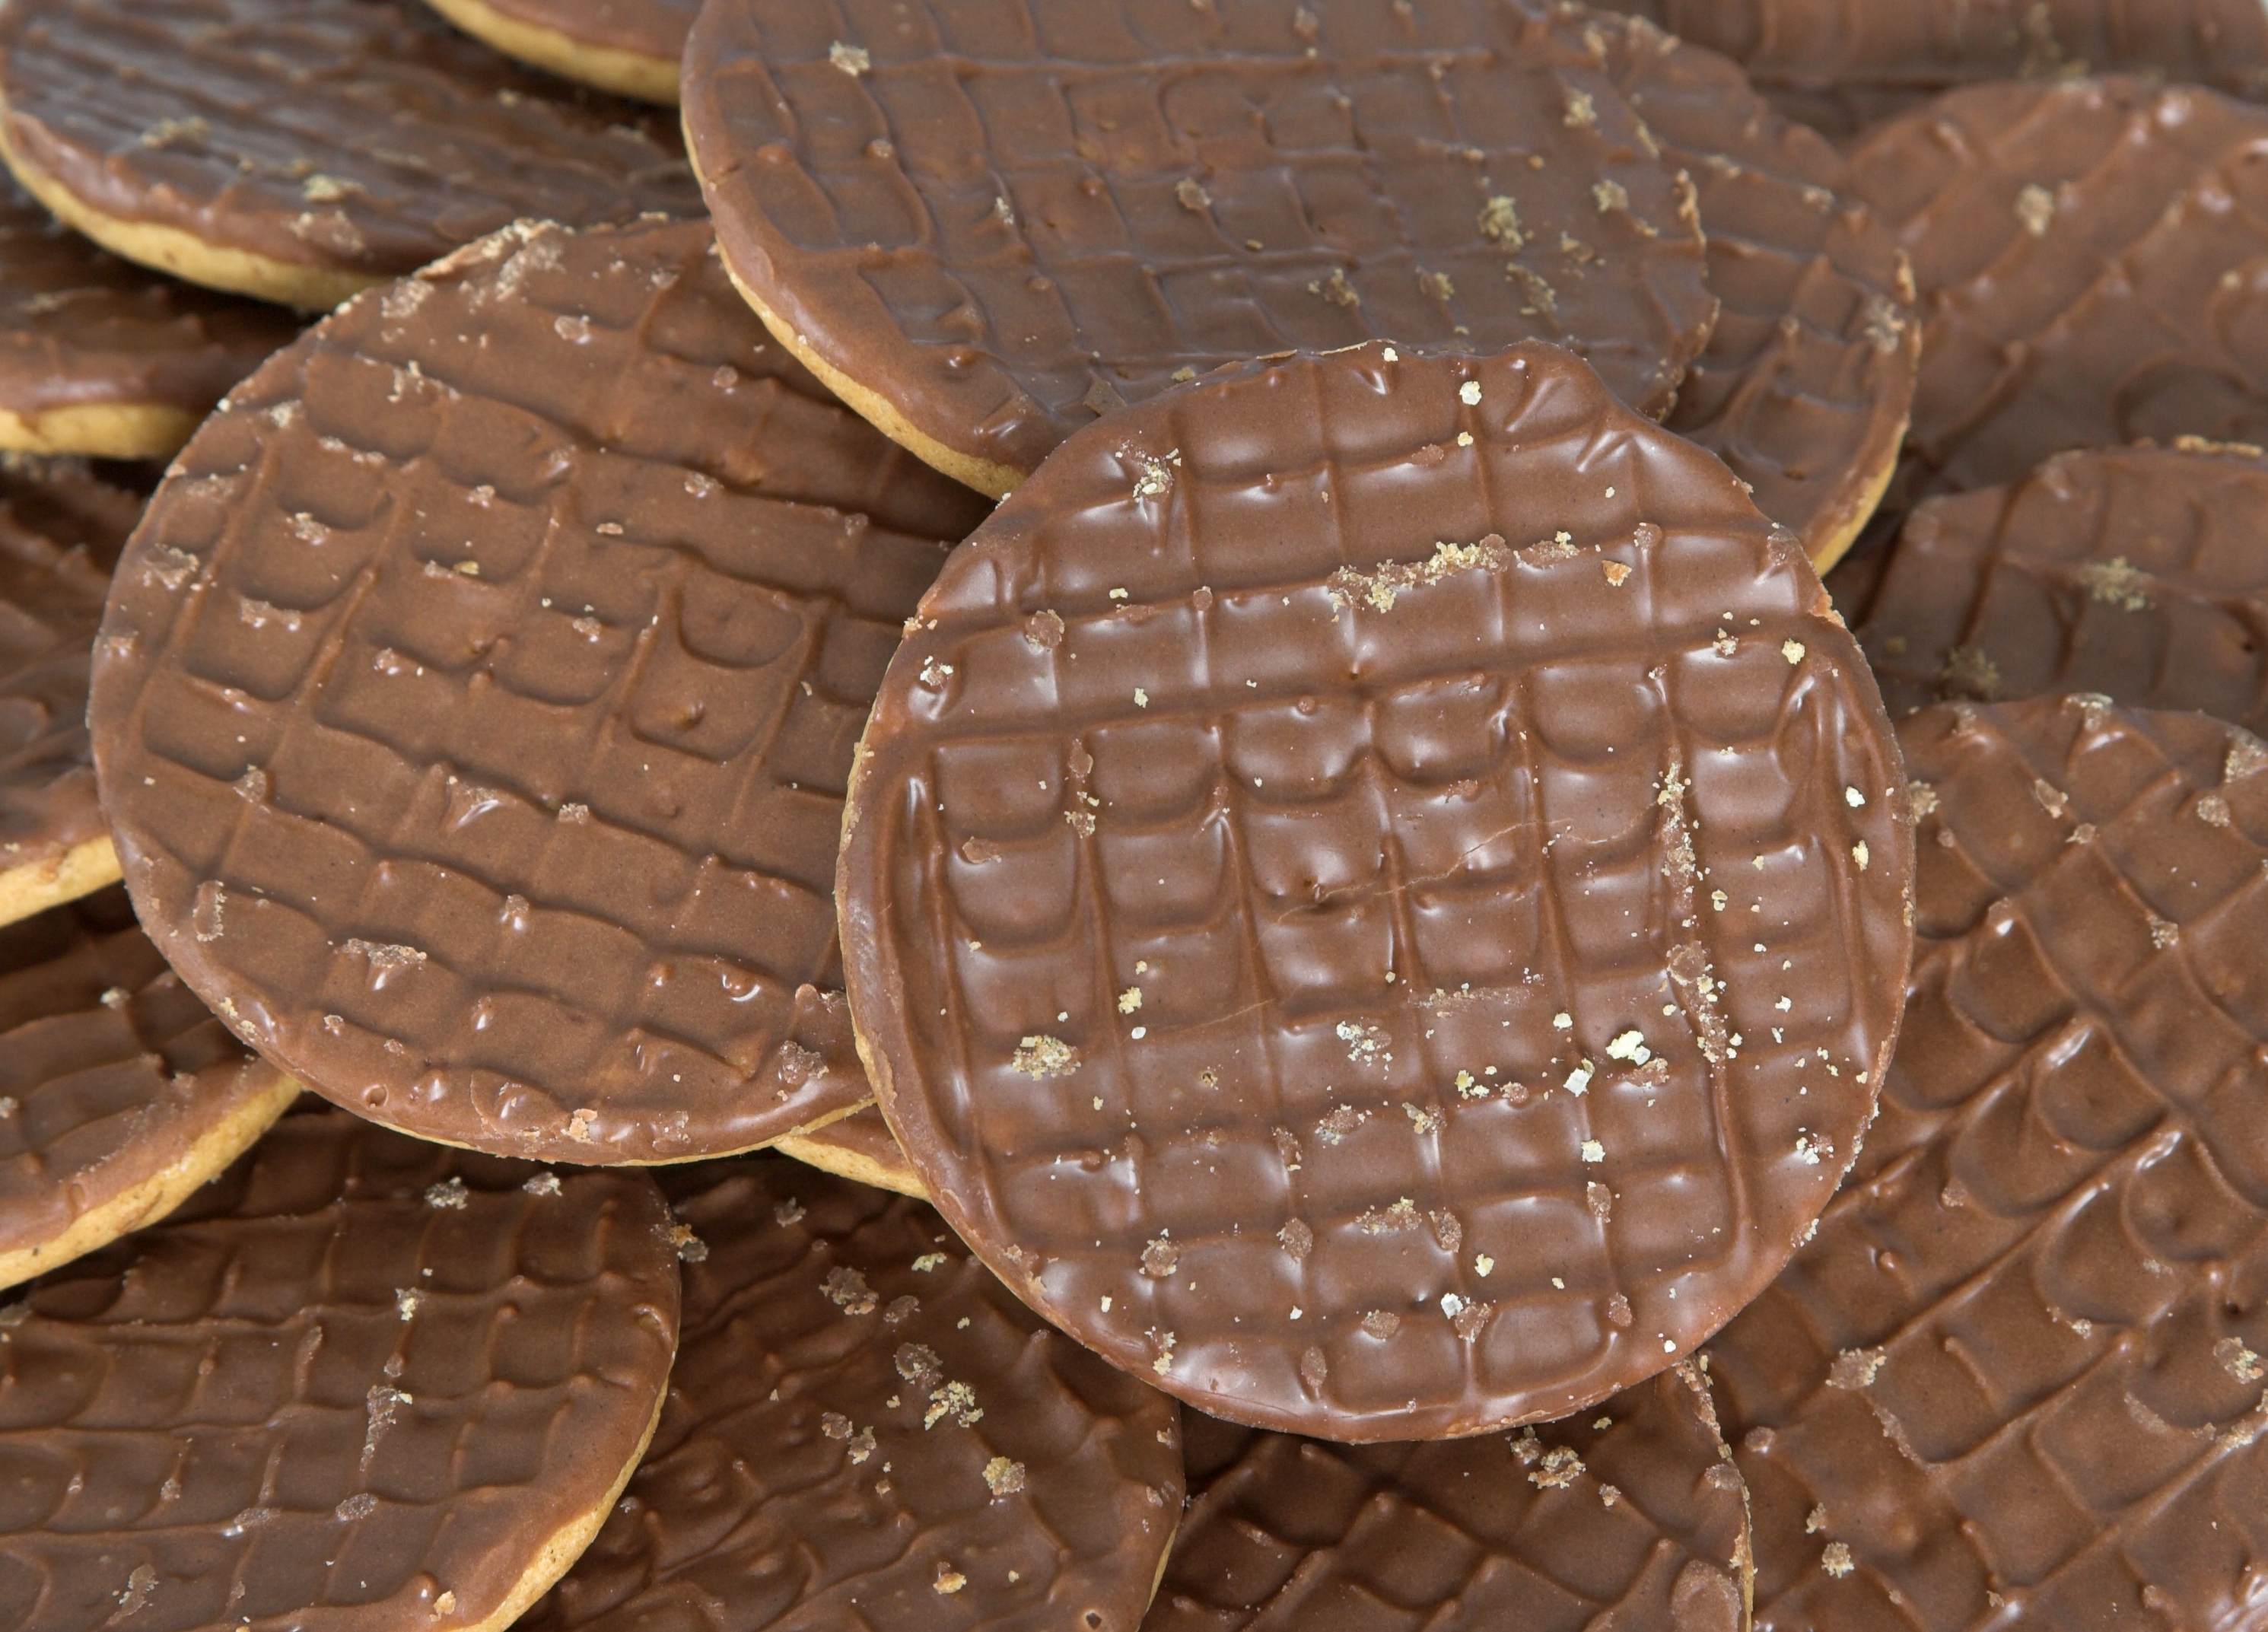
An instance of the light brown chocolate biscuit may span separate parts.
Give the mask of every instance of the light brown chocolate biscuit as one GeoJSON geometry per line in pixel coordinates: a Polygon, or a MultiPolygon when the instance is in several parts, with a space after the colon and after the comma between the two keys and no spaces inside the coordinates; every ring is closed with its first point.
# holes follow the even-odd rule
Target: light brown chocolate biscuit
{"type": "Polygon", "coordinates": [[[870,1105],[811,1131],[786,1136],[775,1143],[774,1149],[809,1165],[874,1187],[926,1200],[927,1191],[895,1138],[879,1108],[870,1105]]]}
{"type": "Polygon", "coordinates": [[[1580,1415],[1507,1438],[1357,1447],[1235,1427],[1190,1411],[1183,1418],[1191,1502],[1145,1632],[1370,1632],[1384,1628],[1424,1628],[1426,1632],[1565,1632],[1599,1627],[1619,1632],[1737,1632],[1747,1626],[1751,1554],[1744,1490],[1720,1432],[1703,1368],[1690,1360],[1580,1415]]]}
{"type": "Polygon", "coordinates": [[[1124,6],[1119,0],[926,0],[891,11],[798,0],[718,0],[704,9],[688,51],[685,126],[729,266],[765,320],[832,388],[924,459],[985,492],[1005,494],[1064,437],[1110,410],[1225,364],[1376,340],[1485,352],[1538,336],[1572,346],[1641,411],[1664,413],[1716,318],[1690,191],[1562,18],[1523,0],[1433,0],[1388,8],[1366,0],[1124,6]]]}
{"type": "Polygon", "coordinates": [[[1794,1262],[1711,1347],[1727,1430],[1754,1496],[1759,1626],[1792,1632],[1940,1632],[2012,1627],[2230,1627],[2257,1624],[2268,1560],[2268,1122],[2260,1116],[2260,1062],[2268,1046],[2268,745],[2202,715],[2132,711],[2084,696],[1930,708],[1900,726],[1922,816],[1917,957],[1904,1028],[1860,1163],[1794,1262]]]}
{"type": "Polygon", "coordinates": [[[0,925],[117,881],[117,861],[98,803],[85,721],[90,657],[114,563],[143,509],[144,498],[76,461],[0,457],[0,925]]]}
{"type": "Polygon", "coordinates": [[[1823,1208],[1871,1113],[1910,952],[1911,820],[1894,744],[1872,681],[1793,534],[1762,518],[1722,463],[1618,404],[1580,359],[1535,343],[1492,359],[1408,357],[1381,346],[1227,371],[1079,433],[954,554],[892,663],[858,754],[839,881],[850,1007],[882,1109],[941,1210],[1024,1298],[1105,1356],[1216,1415],[1339,1440],[1440,1438],[1563,1416],[1668,1368],[1764,1288],[1823,1208]]]}
{"type": "Polygon", "coordinates": [[[298,1096],[298,1084],[247,1054],[174,975],[136,926],[123,890],[114,888],[0,930],[0,1286],[12,1285],[74,1259],[166,1214],[243,1152],[298,1096]]]}
{"type": "Polygon", "coordinates": [[[605,1520],[653,1429],[678,1335],[677,1239],[660,1195],[643,1173],[559,1173],[409,1141],[334,1110],[285,1116],[252,1151],[166,1220],[36,1281],[0,1313],[9,1400],[0,1450],[0,1618],[57,1632],[297,1626],[335,1632],[500,1632],[559,1576],[605,1520]]]}
{"type": "Polygon", "coordinates": [[[608,229],[516,228],[345,307],[248,380],[184,452],[122,563],[96,664],[92,705],[104,795],[137,907],[162,950],[240,1036],[324,1096],[407,1132],[504,1153],[582,1162],[674,1161],[749,1148],[825,1121],[869,1098],[842,998],[831,881],[851,749],[905,616],[985,504],[885,440],[785,357],[730,288],[701,222],[608,229]]]}
{"type": "Polygon", "coordinates": [[[1040,1323],[924,1205],[765,1156],[659,1173],[684,1236],[684,1337],[654,1445],[588,1553],[524,1622],[529,1632],[611,1632],[711,1623],[720,1605],[745,1632],[836,1632],[844,1628],[923,1628],[933,1632],[1136,1632],[1181,1514],[1182,1478],[1177,1407],[1040,1323]]]}
{"type": "Polygon", "coordinates": [[[1911,259],[1921,295],[1923,357],[1902,484],[1914,495],[2018,482],[2056,452],[2184,436],[2257,443],[2268,433],[2268,110],[2198,88],[2110,79],[1989,85],[1957,92],[1875,132],[1852,157],[1853,186],[1890,224],[1911,259]]]}
{"type": "Polygon", "coordinates": [[[574,224],[627,222],[645,210],[694,217],[702,212],[674,127],[663,117],[525,70],[406,0],[27,0],[0,12],[0,153],[23,185],[62,220],[123,257],[196,283],[310,309],[325,309],[521,217],[574,224]]]}
{"type": "Polygon", "coordinates": [[[507,55],[582,84],[622,95],[664,104],[676,103],[686,36],[700,7],[698,0],[429,0],[435,9],[462,29],[507,55]]]}

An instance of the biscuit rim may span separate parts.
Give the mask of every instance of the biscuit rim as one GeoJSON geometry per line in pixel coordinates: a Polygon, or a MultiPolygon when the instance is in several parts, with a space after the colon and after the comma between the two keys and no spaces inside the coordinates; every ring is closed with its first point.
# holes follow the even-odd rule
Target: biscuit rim
{"type": "MultiPolygon", "coordinates": [[[[926,1202],[932,1195],[908,1162],[901,1170],[838,1144],[814,1138],[816,1128],[782,1136],[770,1148],[818,1171],[926,1202]]],[[[871,1099],[844,1116],[868,1109],[880,1109],[871,1099]]],[[[844,1118],[830,1118],[823,1128],[844,1118]]]]}
{"type": "Polygon", "coordinates": [[[561,30],[510,17],[482,0],[425,0],[430,7],[462,32],[513,59],[593,88],[662,106],[674,107],[680,100],[681,61],[585,42],[561,30]]]}
{"type": "Polygon", "coordinates": [[[123,872],[111,834],[107,831],[68,848],[60,856],[26,861],[0,870],[0,927],[87,895],[122,879],[123,872]]]}
{"type": "Polygon", "coordinates": [[[21,412],[0,407],[0,450],[46,456],[68,456],[129,459],[164,459],[180,451],[202,421],[202,415],[174,406],[144,401],[114,403],[70,404],[44,410],[21,412]]]}

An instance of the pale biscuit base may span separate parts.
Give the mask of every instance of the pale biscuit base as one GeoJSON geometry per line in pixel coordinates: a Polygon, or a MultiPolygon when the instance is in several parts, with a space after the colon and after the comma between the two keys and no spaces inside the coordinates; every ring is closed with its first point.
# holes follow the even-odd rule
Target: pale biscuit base
{"type": "Polygon", "coordinates": [[[184,445],[201,422],[201,416],[179,408],[151,403],[69,405],[25,415],[0,408],[0,450],[33,454],[134,459],[167,459],[184,445]]]}
{"type": "MultiPolygon", "coordinates": [[[[0,1288],[11,1287],[76,1259],[172,1212],[197,1187],[217,1175],[255,1143],[300,1094],[300,1084],[278,1073],[271,1088],[252,1097],[203,1132],[180,1158],[141,1183],[78,1215],[63,1233],[46,1241],[0,1253],[0,1288]]],[[[264,1069],[247,1063],[245,1070],[264,1069]]]]}
{"type": "Polygon", "coordinates": [[[1822,578],[1844,557],[1874,517],[1897,470],[1899,452],[1909,421],[1900,420],[1878,467],[1869,475],[1854,503],[1837,516],[1830,526],[1817,531],[1806,541],[1808,553],[1816,571],[1822,578]]]}
{"type": "Polygon", "coordinates": [[[826,1139],[823,1136],[806,1133],[783,1136],[770,1148],[821,1172],[917,1199],[928,1200],[929,1192],[902,1153],[895,1164],[826,1139]]]}
{"type": "Polygon", "coordinates": [[[55,857],[0,868],[0,925],[11,924],[54,906],[82,897],[122,879],[122,872],[111,837],[106,834],[75,846],[55,857]]]}
{"type": "Polygon", "coordinates": [[[431,6],[460,29],[507,55],[573,81],[614,93],[661,105],[674,106],[680,101],[680,61],[589,44],[562,32],[504,15],[482,0],[427,0],[431,6]]]}

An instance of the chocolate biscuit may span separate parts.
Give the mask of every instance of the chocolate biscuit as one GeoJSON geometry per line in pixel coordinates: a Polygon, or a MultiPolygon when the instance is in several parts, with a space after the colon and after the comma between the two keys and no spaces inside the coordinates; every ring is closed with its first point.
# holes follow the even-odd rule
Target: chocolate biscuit
{"type": "Polygon", "coordinates": [[[344,307],[242,386],[185,450],[122,562],[97,656],[92,710],[104,796],[137,908],[167,958],[246,1040],[328,1099],[409,1132],[498,1152],[580,1162],[671,1161],[754,1147],[866,1099],[843,1000],[830,882],[850,753],[902,621],[984,502],[916,461],[830,397],[767,335],[725,280],[705,223],[604,229],[516,228],[344,307]]]}
{"type": "Polygon", "coordinates": [[[700,0],[429,0],[435,9],[467,32],[510,55],[584,85],[644,100],[674,105],[678,99],[681,59],[700,0]]]}
{"type": "Polygon", "coordinates": [[[1490,352],[1526,337],[1556,340],[1586,356],[1625,401],[1659,417],[1716,318],[1690,191],[1564,19],[1526,0],[1318,1],[1300,6],[1243,0],[1128,7],[1120,0],[925,0],[890,12],[797,0],[719,0],[705,8],[688,48],[685,125],[728,266],[769,324],[843,397],[932,463],[990,494],[1005,494],[1065,437],[1104,414],[1218,366],[1280,352],[1326,350],[1371,340],[1490,352]]]}
{"type": "Polygon", "coordinates": [[[820,1170],[903,1195],[926,1199],[926,1191],[877,1107],[870,1105],[817,1128],[781,1137],[772,1148],[820,1170]]]}
{"type": "Polygon", "coordinates": [[[1618,1632],[1738,1632],[1746,1626],[1750,1554],[1746,1501],[1700,1367],[1689,1360],[1571,1420],[1506,1438],[1355,1447],[1231,1426],[1193,1412],[1183,1415],[1192,1500],[1144,1632],[1373,1632],[1387,1626],[1436,1632],[1546,1632],[1609,1626],[1618,1632]]]}
{"type": "Polygon", "coordinates": [[[1990,85],[1959,91],[1875,132],[1852,157],[1854,187],[1889,223],[1911,258],[1921,295],[1923,359],[1907,448],[1913,492],[1973,489],[2020,481],[2056,452],[2188,436],[2257,443],[2268,435],[2268,111],[2199,88],[2110,79],[1990,85]]]}
{"type": "Polygon", "coordinates": [[[571,225],[626,222],[649,210],[691,217],[703,212],[674,126],[663,117],[524,70],[406,0],[25,0],[0,14],[0,152],[22,184],[61,219],[123,257],[200,283],[310,309],[327,309],[357,291],[407,273],[519,218],[543,218],[571,225]]]}
{"type": "Polygon", "coordinates": [[[1861,1161],[1795,1261],[1711,1347],[1727,1428],[1754,1496],[1759,1627],[1916,1631],[2016,1626],[2253,1625],[2267,1568],[2268,1126],[2259,1114],[2260,1062],[2268,1042],[2268,746],[2199,715],[2138,711],[2085,695],[1926,709],[1900,727],[1921,817],[1918,954],[1904,1029],[1861,1161]]]}
{"type": "Polygon", "coordinates": [[[45,1632],[295,1626],[348,1632],[499,1632],[552,1583],[599,1528],[653,1429],[678,1333],[677,1238],[659,1192],[643,1173],[553,1172],[411,1141],[330,1109],[284,1117],[251,1152],[166,1221],[43,1277],[0,1311],[0,1361],[8,1382],[0,1449],[0,1620],[45,1632]]]}
{"type": "Polygon", "coordinates": [[[1911,822],[1895,746],[1872,681],[1793,534],[1764,521],[1722,463],[1622,407],[1578,358],[1535,343],[1492,359],[1409,357],[1387,346],[1247,366],[1081,431],[954,553],[890,666],[854,773],[839,887],[851,1011],[884,1113],[941,1210],[1022,1297],[1107,1357],[1219,1416],[1338,1440],[1443,1437],[1565,1415],[1667,1368],[1768,1283],[1825,1203],[1872,1109],[1910,951],[1911,822]]]}
{"type": "Polygon", "coordinates": [[[1913,513],[1868,590],[1843,603],[1894,714],[1942,699],[1998,700],[2086,690],[2136,707],[2200,710],[2260,734],[2268,720],[2268,555],[2260,548],[2261,518],[2268,512],[2268,458],[2257,448],[2191,442],[2172,450],[2146,447],[2058,455],[2020,484],[1928,501],[1913,513]]]}
{"type": "Polygon", "coordinates": [[[1041,1324],[923,1204],[763,1156],[659,1173],[674,1208],[685,1253],[685,1334],[654,1445],[587,1554],[522,1625],[531,1632],[617,1632],[700,1622],[725,1604],[733,1627],[772,1632],[834,1632],[848,1627],[1016,1632],[1136,1632],[1182,1510],[1182,1474],[1176,1407],[1041,1324]]]}

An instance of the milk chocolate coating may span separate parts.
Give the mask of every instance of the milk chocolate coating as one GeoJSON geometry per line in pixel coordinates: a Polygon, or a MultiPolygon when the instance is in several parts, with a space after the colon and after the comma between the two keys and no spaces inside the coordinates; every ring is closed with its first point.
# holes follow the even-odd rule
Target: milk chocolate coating
{"type": "Polygon", "coordinates": [[[299,332],[293,318],[266,305],[221,295],[134,267],[60,224],[10,177],[0,173],[0,409],[31,421],[61,408],[151,406],[173,408],[201,418],[233,384],[299,332]]]}
{"type": "Polygon", "coordinates": [[[1847,600],[1832,583],[1895,715],[1942,698],[1992,701],[2076,691],[2102,694],[2129,706],[2199,710],[2259,733],[2268,729],[2268,553],[2261,548],[2262,517],[2268,514],[2268,459],[2256,447],[2192,444],[2178,449],[2139,448],[2061,454],[2017,485],[1926,502],[1910,518],[1870,590],[1847,600]]]}
{"type": "Polygon", "coordinates": [[[1577,358],[1533,344],[1493,359],[1398,357],[1379,347],[1227,372],[1081,432],[954,553],[887,675],[855,775],[839,887],[852,1014],[893,1130],[953,1224],[1036,1309],[1120,1364],[1219,1416],[1336,1439],[1437,1438],[1567,1415],[1668,1367],[1769,1283],[1826,1202],[1872,1109],[1910,952],[1911,825],[1896,753],[1873,683],[1792,534],[1767,524],[1719,461],[1621,407],[1577,358]]]}
{"type": "Polygon", "coordinates": [[[685,125],[729,264],[783,328],[955,457],[1021,474],[1098,415],[1216,366],[1288,350],[1326,350],[1373,339],[1490,351],[1526,337],[1557,340],[1585,354],[1624,400],[1659,415],[1715,320],[1690,195],[1566,24],[1510,0],[1320,0],[1299,7],[1266,1],[924,0],[890,11],[836,0],[720,0],[705,8],[688,50],[685,125]]]}
{"type": "Polygon", "coordinates": [[[1860,1164],[1794,1263],[1712,1346],[1727,1429],[1754,1495],[1759,1627],[1904,1632],[1991,1627],[2255,1625],[2268,1562],[2268,1123],[2260,1115],[2260,1063],[2268,1037],[2268,746],[2201,715],[2132,711],[2077,697],[1930,708],[1901,725],[1921,819],[1918,955],[1904,1028],[1860,1164]]]}
{"type": "Polygon", "coordinates": [[[90,654],[114,565],[143,508],[143,498],[75,461],[0,460],[0,871],[55,860],[71,847],[103,832],[85,724],[90,654]]]}
{"type": "Polygon", "coordinates": [[[0,11],[0,97],[5,97],[5,136],[17,160],[53,179],[85,207],[117,220],[174,227],[213,246],[379,282],[405,273],[521,217],[579,224],[626,221],[648,210],[697,216],[701,203],[666,117],[535,74],[456,33],[420,4],[369,0],[25,0],[0,11]]]}
{"type": "Polygon", "coordinates": [[[2116,79],[1992,85],[1960,91],[1874,134],[1852,158],[1855,187],[1890,224],[1913,262],[1925,326],[1922,367],[1907,446],[1916,489],[1959,491],[2021,481],[2055,452],[2188,435],[2256,443],[2268,437],[2268,111],[2198,88],[2116,79]]]}
{"type": "Polygon", "coordinates": [[[678,1332],[676,1254],[662,1198],[642,1173],[561,1173],[414,1142],[328,1109],[284,1118],[254,1150],[171,1218],[34,1283],[0,1314],[0,1618],[42,1632],[174,1632],[217,1627],[374,1632],[475,1626],[500,1611],[555,1532],[604,1506],[654,1420],[678,1332]]]}
{"type": "Polygon", "coordinates": [[[1701,1371],[1687,1363],[1607,1400],[1594,1413],[1509,1438],[1356,1447],[1233,1427],[1190,1412],[1184,1418],[1193,1497],[1145,1632],[1375,1632],[1380,1628],[1424,1628],[1426,1632],[1555,1632],[1594,1627],[1630,1632],[1737,1632],[1744,1626],[1749,1543],[1745,1499],[1701,1371]]]}
{"type": "Polygon", "coordinates": [[[653,1447],[590,1551],[523,1626],[532,1632],[711,1626],[747,1632],[832,1632],[847,1628],[923,1628],[936,1632],[1135,1632],[1181,1511],[1182,1480],[1177,1407],[1039,1322],[924,1205],[767,1156],[660,1173],[688,1242],[683,1343],[653,1447]]]}
{"type": "Polygon", "coordinates": [[[123,561],[98,657],[92,709],[105,797],[138,911],[174,966],[247,1041],[328,1098],[403,1129],[495,1151],[581,1162],[676,1160],[754,1146],[868,1096],[842,1002],[830,880],[850,753],[902,622],[983,502],[918,464],[829,397],[768,337],[727,283],[704,223],[612,231],[533,226],[501,234],[403,283],[358,298],[254,375],[185,450],[123,561]]]}
{"type": "Polygon", "coordinates": [[[562,33],[581,44],[676,62],[683,56],[688,32],[701,7],[700,0],[482,0],[490,10],[515,21],[562,33]]]}

